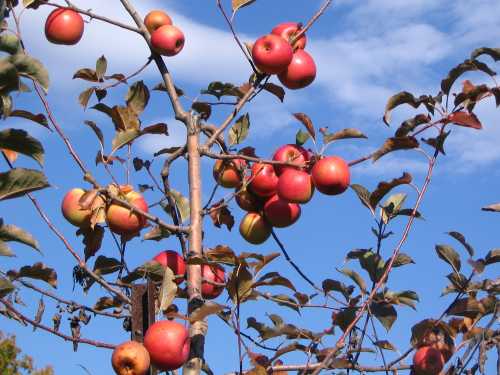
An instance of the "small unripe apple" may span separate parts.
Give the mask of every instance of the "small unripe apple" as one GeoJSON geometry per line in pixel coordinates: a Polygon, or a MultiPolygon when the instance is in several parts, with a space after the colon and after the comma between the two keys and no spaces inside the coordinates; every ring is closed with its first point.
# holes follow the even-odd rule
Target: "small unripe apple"
{"type": "MultiPolygon", "coordinates": [[[[170,268],[175,276],[184,276],[186,272],[186,264],[183,257],[175,251],[171,250],[166,250],[156,255],[153,260],[158,262],[164,267],[170,268]]],[[[184,277],[180,278],[176,278],[175,281],[178,285],[184,281],[184,277]]]]}
{"type": "Polygon", "coordinates": [[[144,336],[144,345],[149,353],[151,359],[151,363],[157,367],[160,371],[169,371],[174,370],[180,367],[185,363],[189,356],[190,348],[190,340],[188,330],[181,324],[172,320],[164,320],[156,322],[149,327],[144,336]]]}
{"type": "Polygon", "coordinates": [[[68,8],[57,8],[51,12],[48,17],[45,24],[45,33],[47,40],[55,44],[69,45],[73,45],[79,42],[84,32],[84,22],[82,16],[77,12],[68,8]]]}
{"type": "MultiPolygon", "coordinates": [[[[120,235],[136,235],[147,223],[147,219],[137,213],[133,212],[128,208],[121,206],[117,203],[113,203],[106,209],[106,221],[111,231],[120,235]]],[[[123,199],[133,206],[145,212],[148,212],[148,205],[140,193],[133,191],[130,185],[121,186],[122,196],[123,199]]]]}
{"type": "Polygon", "coordinates": [[[141,343],[133,341],[128,341],[117,346],[114,350],[112,356],[112,367],[117,375],[144,375],[148,373],[150,365],[150,357],[148,352],[145,347],[141,343]]]}
{"type": "Polygon", "coordinates": [[[444,358],[439,350],[428,346],[424,346],[417,350],[414,356],[413,361],[413,371],[415,375],[438,375],[444,367],[444,358]]]}
{"type": "MultiPolygon", "coordinates": [[[[291,40],[302,28],[300,23],[290,22],[286,22],[280,24],[273,28],[271,33],[275,35],[279,35],[287,41],[290,42],[291,40]]],[[[293,44],[293,48],[298,49],[304,49],[306,45],[307,41],[306,35],[304,34],[293,44]]]]}
{"type": "Polygon", "coordinates": [[[276,74],[284,71],[292,60],[293,52],[291,45],[283,38],[277,35],[269,34],[258,39],[254,44],[252,50],[252,57],[255,64],[260,71],[267,74],[276,74]]]}
{"type": "MultiPolygon", "coordinates": [[[[277,161],[286,162],[290,162],[298,166],[305,166],[305,164],[309,159],[309,152],[300,146],[292,144],[286,144],[277,149],[273,156],[273,160],[277,161]]],[[[283,173],[286,169],[294,169],[294,167],[282,165],[274,165],[274,168],[278,176],[283,173]]]]}
{"type": "MultiPolygon", "coordinates": [[[[211,265],[205,264],[201,265],[202,278],[211,282],[223,284],[225,283],[225,272],[223,268],[219,265],[209,264],[211,265]]],[[[211,284],[203,280],[201,288],[202,296],[205,299],[213,299],[218,297],[224,290],[224,286],[219,286],[211,284]]]]}
{"type": "Polygon", "coordinates": [[[286,87],[294,90],[303,88],[311,84],[314,80],[316,76],[316,66],[313,59],[306,51],[299,49],[294,53],[291,61],[286,70],[282,71],[278,76],[281,83],[286,87]]]}
{"type": "Polygon", "coordinates": [[[293,203],[307,203],[311,199],[314,192],[314,186],[310,175],[306,171],[292,169],[288,169],[283,172],[279,178],[278,187],[278,193],[279,197],[286,201],[293,203]]]}
{"type": "Polygon", "coordinates": [[[151,33],[160,27],[166,25],[172,25],[172,20],[168,14],[160,10],[153,10],[148,13],[144,19],[144,23],[148,31],[151,33]]]}
{"type": "Polygon", "coordinates": [[[260,244],[264,242],[268,239],[271,234],[272,229],[261,214],[254,212],[249,212],[242,220],[239,229],[240,233],[244,239],[250,243],[255,244],[260,244]]]}
{"type": "Polygon", "coordinates": [[[274,227],[283,228],[291,225],[295,223],[299,218],[301,214],[301,209],[299,205],[295,203],[290,203],[282,199],[278,195],[274,195],[265,203],[264,208],[264,214],[268,222],[274,227]]]}
{"type": "Polygon", "coordinates": [[[165,56],[174,56],[178,54],[183,48],[185,43],[185,38],[183,33],[180,29],[175,26],[171,25],[163,25],[156,29],[151,35],[151,44],[154,50],[158,53],[165,56]]]}
{"type": "Polygon", "coordinates": [[[324,194],[329,195],[335,195],[343,193],[349,186],[350,182],[350,172],[348,164],[342,158],[335,156],[330,156],[318,160],[314,165],[311,171],[312,181],[317,189],[324,194]]]}
{"type": "MultiPolygon", "coordinates": [[[[64,197],[61,206],[61,210],[64,217],[72,224],[78,227],[89,227],[92,214],[92,209],[83,209],[80,204],[80,200],[86,192],[86,191],[80,188],[74,188],[67,193],[64,197]]],[[[102,198],[98,197],[95,199],[100,199],[102,202],[102,198]]]]}
{"type": "Polygon", "coordinates": [[[278,178],[272,165],[263,163],[256,163],[252,165],[251,173],[251,179],[249,187],[252,192],[260,197],[266,198],[271,196],[275,194],[277,190],[278,182],[278,178]]]}
{"type": "Polygon", "coordinates": [[[235,196],[235,199],[239,207],[246,211],[251,212],[256,212],[262,209],[264,203],[262,199],[253,193],[247,188],[243,189],[237,189],[237,192],[235,196]]]}
{"type": "Polygon", "coordinates": [[[243,175],[243,171],[246,166],[245,160],[241,159],[235,159],[233,160],[224,161],[222,160],[217,160],[214,165],[213,172],[214,179],[223,187],[228,188],[233,188],[237,187],[241,185],[243,175]]]}

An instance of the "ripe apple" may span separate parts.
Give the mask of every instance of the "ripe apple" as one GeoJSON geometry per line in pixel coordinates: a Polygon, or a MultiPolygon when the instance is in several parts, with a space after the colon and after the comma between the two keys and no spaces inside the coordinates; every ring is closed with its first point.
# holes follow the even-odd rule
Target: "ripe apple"
{"type": "Polygon", "coordinates": [[[184,277],[186,270],[186,265],[183,257],[175,251],[171,250],[166,250],[156,255],[153,260],[158,262],[164,267],[169,267],[176,276],[184,276],[181,278],[176,278],[175,281],[178,285],[184,281],[184,277]]]}
{"type": "Polygon", "coordinates": [[[129,341],[119,345],[114,349],[111,360],[113,369],[117,375],[145,375],[148,373],[150,365],[150,357],[148,352],[145,347],[141,343],[133,341],[129,341]]]}
{"type": "Polygon", "coordinates": [[[183,32],[175,26],[171,25],[162,25],[151,34],[151,44],[154,50],[158,53],[162,55],[169,56],[174,56],[178,54],[184,47],[185,39],[183,32]]]}
{"type": "Polygon", "coordinates": [[[276,194],[267,201],[264,206],[264,214],[268,222],[274,227],[283,228],[291,225],[296,222],[299,218],[301,214],[301,209],[299,205],[295,203],[290,203],[282,199],[276,194]]]}
{"type": "MultiPolygon", "coordinates": [[[[300,146],[292,144],[286,144],[277,149],[273,156],[273,160],[277,161],[286,162],[291,162],[296,165],[300,166],[304,166],[309,159],[309,152],[300,146]]],[[[275,165],[274,168],[278,176],[283,173],[284,170],[289,169],[294,169],[294,167],[288,166],[279,165],[275,165]]]]}
{"type": "Polygon", "coordinates": [[[286,87],[294,90],[303,88],[311,84],[314,80],[316,76],[316,66],[313,58],[305,51],[299,48],[293,55],[292,61],[291,61],[286,70],[282,71],[278,76],[281,83],[286,87]]]}
{"type": "Polygon", "coordinates": [[[314,165],[311,171],[312,180],[316,188],[325,195],[335,195],[343,193],[348,187],[350,183],[350,173],[348,164],[341,158],[336,156],[330,156],[318,160],[314,165]]]}
{"type": "Polygon", "coordinates": [[[269,34],[258,39],[254,44],[252,50],[252,57],[255,64],[259,70],[267,74],[276,74],[285,70],[292,60],[293,54],[292,48],[288,41],[277,35],[269,34]]]}
{"type": "Polygon", "coordinates": [[[288,169],[283,172],[279,178],[278,187],[278,194],[281,199],[293,203],[306,203],[311,199],[314,192],[314,186],[310,175],[305,171],[293,169],[288,169]]]}
{"type": "MultiPolygon", "coordinates": [[[[119,235],[136,235],[147,223],[147,219],[131,210],[116,203],[113,203],[107,207],[106,214],[106,220],[110,230],[119,235]]],[[[148,205],[140,193],[134,191],[131,185],[120,186],[122,198],[133,206],[145,212],[148,212],[148,205]]]]}
{"type": "Polygon", "coordinates": [[[250,243],[255,244],[260,244],[264,242],[268,239],[271,234],[272,229],[261,214],[254,212],[250,212],[245,215],[240,224],[239,231],[243,238],[250,243]]]}
{"type": "Polygon", "coordinates": [[[151,363],[156,366],[159,370],[164,371],[174,370],[180,367],[185,363],[189,356],[190,348],[190,340],[188,330],[181,324],[177,322],[168,320],[164,320],[153,323],[148,329],[144,337],[144,345],[149,353],[151,359],[151,363]]]}
{"type": "Polygon", "coordinates": [[[264,203],[261,198],[256,195],[250,191],[249,191],[248,187],[243,189],[237,189],[236,192],[235,199],[239,207],[246,211],[251,212],[256,212],[262,209],[264,203]]]}
{"type": "MultiPolygon", "coordinates": [[[[279,35],[287,41],[290,42],[291,38],[293,37],[301,30],[302,26],[300,23],[290,22],[286,22],[278,25],[272,29],[271,33],[275,35],[279,35]]],[[[306,45],[307,41],[306,35],[304,34],[294,43],[293,48],[298,49],[304,49],[306,45]]]]}
{"type": "Polygon", "coordinates": [[[413,361],[413,371],[415,375],[438,375],[444,367],[444,358],[439,350],[428,346],[424,346],[417,350],[414,356],[413,361]]]}
{"type": "Polygon", "coordinates": [[[144,23],[148,31],[151,33],[160,27],[164,25],[172,25],[172,21],[169,15],[166,13],[160,10],[153,10],[148,13],[144,19],[144,23]]]}
{"type": "MultiPolygon", "coordinates": [[[[213,265],[203,264],[201,267],[202,277],[206,280],[217,283],[225,283],[225,272],[223,268],[219,265],[213,265]]],[[[203,299],[213,299],[219,296],[224,290],[224,286],[217,286],[209,283],[203,280],[201,290],[203,299]]]]}
{"type": "Polygon", "coordinates": [[[57,8],[51,12],[48,17],[45,24],[45,33],[47,40],[54,44],[69,45],[73,45],[79,42],[84,32],[84,22],[82,16],[77,12],[68,8],[57,8]]]}
{"type": "Polygon", "coordinates": [[[252,165],[251,173],[251,179],[249,187],[252,192],[260,197],[269,197],[275,194],[277,190],[278,182],[278,178],[272,165],[263,163],[256,163],[252,165]]]}
{"type": "MultiPolygon", "coordinates": [[[[61,206],[61,210],[64,217],[72,224],[78,227],[89,227],[91,223],[92,211],[91,209],[83,209],[80,204],[80,200],[86,192],[86,191],[80,188],[72,188],[64,197],[61,206]]],[[[99,201],[95,203],[103,203],[102,197],[98,196],[94,199],[99,200],[99,201]]]]}
{"type": "Polygon", "coordinates": [[[245,160],[241,159],[235,159],[233,160],[224,161],[222,160],[217,160],[214,165],[213,172],[214,179],[222,186],[226,188],[234,188],[240,186],[242,181],[242,177],[243,171],[246,166],[245,160]]]}

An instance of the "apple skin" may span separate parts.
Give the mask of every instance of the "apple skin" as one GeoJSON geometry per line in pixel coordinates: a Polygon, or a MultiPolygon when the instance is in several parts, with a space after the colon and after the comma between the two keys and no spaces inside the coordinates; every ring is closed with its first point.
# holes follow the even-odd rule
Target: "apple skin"
{"type": "Polygon", "coordinates": [[[335,156],[330,156],[318,160],[314,165],[311,171],[312,180],[316,188],[322,193],[328,195],[337,195],[342,193],[349,187],[350,181],[350,172],[348,164],[342,158],[335,156]]]}
{"type": "MultiPolygon", "coordinates": [[[[128,208],[113,203],[107,207],[106,214],[106,221],[111,231],[120,235],[136,235],[147,223],[147,219],[136,213],[132,213],[128,208]]],[[[126,187],[121,187],[122,191],[125,190],[124,195],[124,199],[133,206],[145,212],[148,212],[148,205],[140,193],[133,191],[131,185],[124,186],[126,187]]]]}
{"type": "Polygon", "coordinates": [[[79,201],[86,192],[86,191],[80,188],[72,188],[64,197],[61,206],[61,210],[63,215],[66,219],[68,221],[75,226],[80,227],[89,227],[92,213],[90,209],[82,209],[79,203],[79,201]]]}
{"type": "Polygon", "coordinates": [[[243,189],[237,189],[237,192],[235,196],[235,200],[240,208],[248,212],[256,212],[261,210],[264,204],[263,200],[259,197],[250,191],[249,191],[248,187],[243,189]]]}
{"type": "Polygon", "coordinates": [[[438,375],[444,367],[444,359],[441,353],[438,349],[428,346],[424,346],[417,350],[414,356],[413,361],[413,373],[416,375],[438,375]]]}
{"type": "Polygon", "coordinates": [[[148,352],[145,347],[141,343],[133,341],[128,341],[119,345],[114,349],[111,360],[113,369],[117,375],[145,375],[148,373],[150,365],[150,357],[148,352]]]}
{"type": "Polygon", "coordinates": [[[251,180],[249,186],[250,190],[255,194],[260,197],[266,198],[272,196],[277,192],[278,182],[278,176],[276,175],[274,167],[272,165],[263,163],[256,163],[252,165],[251,172],[251,180]]]}
{"type": "MultiPolygon", "coordinates": [[[[164,267],[170,268],[174,274],[174,275],[179,276],[184,276],[186,272],[186,264],[183,257],[175,251],[171,250],[165,250],[156,255],[153,260],[158,262],[164,267]]],[[[184,277],[180,278],[176,278],[175,281],[178,285],[184,281],[184,277]]]]}
{"type": "MultiPolygon", "coordinates": [[[[301,24],[293,22],[286,22],[278,25],[272,29],[271,34],[278,35],[285,39],[286,41],[290,42],[290,39],[301,30],[301,24]]],[[[293,48],[298,49],[304,49],[307,42],[307,38],[305,34],[304,34],[294,43],[293,48]]]]}
{"type": "Polygon", "coordinates": [[[248,242],[256,245],[260,244],[264,242],[268,239],[271,234],[272,228],[266,221],[262,215],[258,213],[254,212],[250,212],[245,215],[240,224],[239,231],[243,238],[248,242]]]}
{"type": "Polygon", "coordinates": [[[154,50],[158,53],[165,56],[174,56],[178,54],[183,48],[185,43],[185,38],[183,33],[180,29],[175,26],[171,25],[162,25],[151,34],[151,44],[154,50]]]}
{"type": "Polygon", "coordinates": [[[150,34],[160,27],[166,25],[172,25],[172,20],[168,14],[160,10],[153,10],[148,13],[144,19],[144,23],[150,34]]]}
{"type": "Polygon", "coordinates": [[[168,320],[164,320],[153,323],[149,328],[144,336],[144,345],[149,353],[151,359],[151,363],[157,367],[160,371],[169,371],[174,370],[180,367],[185,363],[189,356],[190,348],[190,340],[188,330],[181,324],[177,322],[168,320]]]}
{"type": "Polygon", "coordinates": [[[55,44],[68,45],[73,45],[79,42],[84,32],[84,22],[82,16],[75,11],[67,8],[57,8],[51,12],[48,17],[45,24],[45,35],[48,41],[55,44]]]}
{"type": "Polygon", "coordinates": [[[293,51],[291,45],[283,38],[277,35],[269,34],[257,39],[252,48],[252,57],[255,64],[260,71],[267,74],[277,74],[283,72],[291,62],[293,57],[293,51]]]}
{"type": "Polygon", "coordinates": [[[213,176],[217,183],[226,188],[234,188],[240,186],[242,182],[242,175],[247,163],[242,159],[235,159],[229,161],[217,160],[214,165],[213,170],[213,176]]]}
{"type": "Polygon", "coordinates": [[[278,195],[274,195],[265,203],[264,208],[264,214],[268,222],[274,227],[283,228],[291,225],[295,223],[299,218],[301,214],[301,209],[299,205],[295,203],[290,203],[282,199],[278,195]]]}
{"type": "MultiPolygon", "coordinates": [[[[213,265],[203,264],[201,267],[202,277],[207,280],[218,283],[225,283],[225,272],[223,268],[219,265],[213,265]]],[[[201,287],[202,297],[209,300],[217,298],[224,290],[224,286],[217,286],[204,281],[201,287]]]]}
{"type": "Polygon", "coordinates": [[[301,203],[301,204],[309,202],[313,195],[314,191],[314,186],[310,175],[306,172],[301,170],[290,169],[283,172],[283,174],[279,177],[278,192],[279,197],[284,200],[291,203],[301,203]]]}
{"type": "MultiPolygon", "coordinates": [[[[299,166],[303,166],[309,159],[309,152],[305,149],[299,146],[292,144],[286,144],[277,149],[273,156],[273,160],[277,161],[286,162],[291,162],[299,166]]],[[[274,168],[278,176],[282,174],[285,170],[290,169],[295,169],[294,167],[288,166],[279,165],[275,165],[274,168]]]]}
{"type": "Polygon", "coordinates": [[[283,71],[277,76],[282,84],[289,89],[295,90],[303,88],[310,85],[314,80],[316,76],[316,65],[313,59],[306,51],[299,49],[293,55],[292,61],[291,61],[286,70],[283,71]]]}

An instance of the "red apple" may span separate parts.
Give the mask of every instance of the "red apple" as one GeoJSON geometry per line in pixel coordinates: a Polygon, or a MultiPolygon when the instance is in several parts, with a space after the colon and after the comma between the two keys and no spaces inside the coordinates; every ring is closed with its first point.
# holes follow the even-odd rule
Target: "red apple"
{"type": "MultiPolygon", "coordinates": [[[[124,207],[116,203],[112,203],[106,210],[106,220],[110,230],[119,235],[136,235],[147,223],[147,219],[137,213],[132,212],[129,208],[124,207]]],[[[145,212],[148,212],[148,205],[140,193],[133,191],[132,186],[128,185],[120,186],[121,194],[121,198],[123,199],[133,206],[145,212]]]]}
{"type": "MultiPolygon", "coordinates": [[[[293,144],[286,144],[277,149],[273,156],[273,160],[277,161],[286,162],[291,162],[298,166],[305,166],[305,164],[309,159],[309,155],[308,151],[301,147],[293,144]]],[[[278,177],[285,169],[294,169],[294,167],[288,166],[275,165],[274,168],[278,177]]]]}
{"type": "Polygon", "coordinates": [[[264,214],[268,222],[274,227],[278,227],[280,228],[289,226],[296,222],[299,218],[301,214],[301,209],[299,205],[295,203],[290,203],[282,199],[278,195],[274,195],[265,203],[264,208],[264,214]]]}
{"type": "Polygon", "coordinates": [[[335,195],[343,193],[349,186],[350,182],[350,173],[348,164],[341,158],[336,156],[330,156],[318,160],[314,165],[311,172],[313,182],[316,188],[321,192],[327,195],[335,195]]]}
{"type": "Polygon", "coordinates": [[[117,375],[145,375],[148,373],[150,365],[150,357],[148,352],[145,347],[141,343],[133,341],[129,341],[119,345],[114,349],[111,360],[113,369],[117,375]]]}
{"type": "Polygon", "coordinates": [[[415,375],[438,375],[444,367],[444,358],[439,350],[428,346],[424,346],[417,350],[414,356],[413,361],[413,371],[415,375]]]}
{"type": "Polygon", "coordinates": [[[68,8],[57,8],[51,12],[48,17],[45,24],[45,33],[47,40],[55,44],[69,45],[73,45],[79,42],[84,32],[84,23],[83,19],[79,13],[68,8]]]}
{"type": "Polygon", "coordinates": [[[172,20],[168,14],[160,10],[153,10],[148,13],[144,19],[144,23],[150,34],[160,27],[166,25],[172,25],[172,20]]]}
{"type": "Polygon", "coordinates": [[[156,255],[153,259],[159,263],[164,267],[169,267],[176,276],[184,276],[181,278],[176,278],[175,281],[178,285],[184,281],[184,277],[186,270],[186,265],[183,257],[175,251],[171,250],[166,250],[156,255]]]}
{"type": "MultiPolygon", "coordinates": [[[[225,273],[223,268],[219,265],[214,265],[202,264],[201,269],[203,279],[212,282],[224,284],[225,282],[225,273]]],[[[217,286],[209,283],[203,280],[201,290],[203,299],[213,299],[219,296],[224,290],[224,286],[217,286]]]]}
{"type": "MultiPolygon", "coordinates": [[[[92,212],[91,208],[83,209],[80,204],[80,201],[86,192],[86,191],[80,188],[74,188],[67,193],[63,199],[61,206],[61,210],[64,217],[72,224],[78,227],[89,227],[91,223],[92,212]]],[[[103,200],[100,196],[96,196],[94,205],[98,205],[105,202],[103,200]]]]}
{"type": "MultiPolygon", "coordinates": [[[[290,42],[291,38],[293,37],[301,30],[302,26],[300,23],[290,22],[286,22],[280,24],[273,28],[271,33],[275,35],[279,35],[287,41],[290,42]]],[[[304,49],[306,45],[307,41],[306,35],[304,34],[294,43],[293,47],[296,49],[304,49]]]]}
{"type": "Polygon", "coordinates": [[[177,322],[168,320],[163,320],[152,324],[148,329],[144,337],[144,345],[149,353],[152,364],[162,371],[168,371],[176,369],[180,367],[185,363],[189,356],[190,348],[190,340],[188,330],[181,324],[177,322]]]}
{"type": "Polygon", "coordinates": [[[246,166],[245,160],[241,159],[236,159],[232,160],[224,161],[218,159],[214,165],[213,172],[214,179],[222,186],[226,188],[234,188],[240,186],[242,181],[243,171],[246,166]]]}
{"type": "Polygon", "coordinates": [[[276,74],[285,70],[292,60],[293,52],[291,45],[283,38],[277,35],[269,34],[258,39],[254,44],[252,50],[252,57],[255,64],[259,70],[267,74],[276,74]]]}
{"type": "Polygon", "coordinates": [[[239,227],[240,233],[245,240],[253,244],[260,244],[264,242],[268,239],[271,234],[272,229],[261,214],[255,212],[251,212],[247,214],[242,220],[239,227]]]}
{"type": "Polygon", "coordinates": [[[286,201],[293,203],[306,203],[311,199],[314,192],[314,186],[310,175],[306,171],[292,169],[288,169],[283,172],[279,178],[278,189],[278,193],[279,197],[286,201]]]}
{"type": "Polygon", "coordinates": [[[235,199],[239,207],[246,211],[251,212],[256,212],[262,209],[264,203],[261,198],[254,194],[246,188],[244,189],[237,189],[237,192],[235,196],[235,199]]]}
{"type": "Polygon", "coordinates": [[[162,25],[151,34],[151,44],[154,50],[158,53],[162,55],[168,56],[172,56],[176,55],[183,49],[185,41],[184,35],[180,29],[175,26],[171,25],[162,25]]]}
{"type": "Polygon", "coordinates": [[[269,197],[275,194],[277,190],[278,182],[278,178],[272,165],[263,163],[256,163],[252,165],[251,173],[252,171],[249,187],[252,192],[260,197],[269,197]]]}
{"type": "Polygon", "coordinates": [[[282,71],[278,76],[281,83],[286,87],[290,89],[301,89],[311,84],[314,80],[316,76],[316,66],[313,59],[306,51],[299,49],[293,55],[292,61],[291,61],[286,70],[282,71]]]}

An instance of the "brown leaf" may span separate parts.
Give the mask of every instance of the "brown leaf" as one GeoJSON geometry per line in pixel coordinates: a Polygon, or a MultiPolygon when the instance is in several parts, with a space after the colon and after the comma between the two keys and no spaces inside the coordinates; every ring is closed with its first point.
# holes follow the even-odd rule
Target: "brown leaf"
{"type": "Polygon", "coordinates": [[[302,113],[294,113],[294,117],[298,120],[304,125],[308,132],[314,140],[316,140],[316,136],[315,131],[313,124],[311,120],[306,114],[302,113]]]}
{"type": "Polygon", "coordinates": [[[408,172],[404,172],[402,176],[394,179],[388,182],[383,181],[379,183],[375,191],[371,193],[369,198],[370,206],[374,209],[377,207],[378,203],[382,200],[384,196],[388,193],[394,188],[401,185],[406,184],[410,184],[412,181],[412,177],[408,172]]]}
{"type": "Polygon", "coordinates": [[[214,224],[217,228],[221,228],[224,224],[230,232],[233,226],[234,226],[235,220],[228,207],[224,203],[224,199],[212,205],[209,209],[209,214],[214,224]]]}
{"type": "Polygon", "coordinates": [[[381,158],[383,156],[391,152],[398,150],[405,150],[417,148],[419,145],[418,141],[414,137],[408,136],[410,137],[398,137],[388,138],[385,142],[382,147],[373,154],[372,158],[374,162],[381,158]]]}

